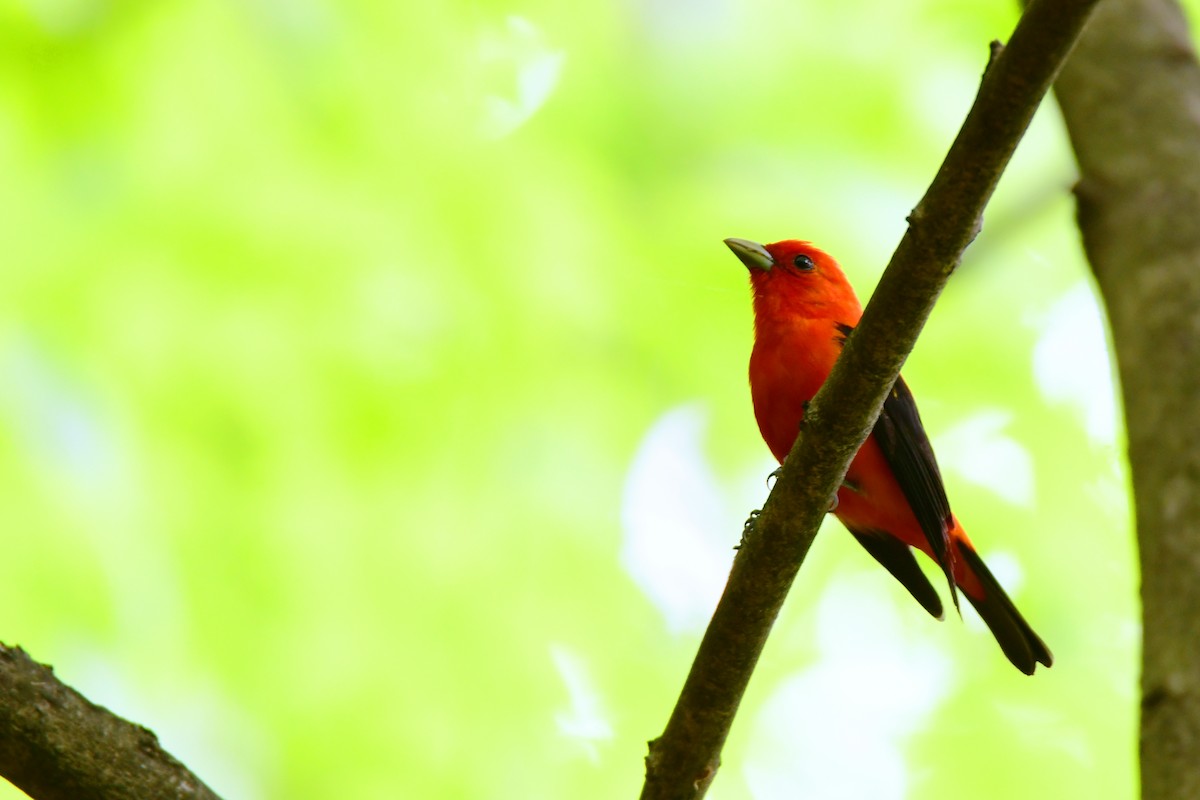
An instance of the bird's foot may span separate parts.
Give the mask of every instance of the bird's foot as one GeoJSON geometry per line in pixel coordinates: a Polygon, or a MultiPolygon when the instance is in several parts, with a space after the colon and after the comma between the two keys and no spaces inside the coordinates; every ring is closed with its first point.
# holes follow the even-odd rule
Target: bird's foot
{"type": "Polygon", "coordinates": [[[733,549],[740,550],[747,540],[748,537],[753,534],[758,519],[762,512],[759,508],[752,511],[744,523],[742,536],[739,542],[733,549]]]}
{"type": "Polygon", "coordinates": [[[782,465],[769,474],[766,479],[766,485],[769,491],[772,487],[773,481],[777,481],[781,474],[783,469],[782,465]]]}

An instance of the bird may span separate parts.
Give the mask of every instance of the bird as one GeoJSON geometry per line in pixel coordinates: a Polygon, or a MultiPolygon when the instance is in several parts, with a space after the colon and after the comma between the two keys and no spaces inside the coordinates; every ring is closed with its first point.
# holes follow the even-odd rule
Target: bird
{"type": "MultiPolygon", "coordinates": [[[[1033,675],[1038,664],[1051,667],[1053,655],[1018,610],[978,553],[950,507],[939,468],[911,391],[900,376],[886,397],[878,421],[850,464],[831,511],[858,541],[934,618],[943,619],[942,600],[916,561],[914,547],[933,559],[946,575],[956,608],[960,592],[974,606],[1010,662],[1026,675],[1033,675]]],[[[747,268],[753,295],[754,343],[749,362],[749,379],[754,412],[762,438],[781,465],[798,435],[807,405],[823,384],[861,316],[862,306],[836,259],[806,240],[785,240],[765,245],[738,237],[723,240],[747,268]]]]}

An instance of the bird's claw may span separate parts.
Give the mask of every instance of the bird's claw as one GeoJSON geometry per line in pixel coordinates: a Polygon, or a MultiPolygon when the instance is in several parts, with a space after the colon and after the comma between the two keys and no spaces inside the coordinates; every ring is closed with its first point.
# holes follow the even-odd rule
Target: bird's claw
{"type": "Polygon", "coordinates": [[[745,543],[747,539],[753,532],[755,528],[757,520],[761,514],[761,510],[757,509],[752,511],[744,523],[742,536],[738,544],[734,546],[733,550],[740,550],[745,543]]]}
{"type": "Polygon", "coordinates": [[[766,485],[769,491],[772,487],[772,481],[777,481],[781,474],[783,469],[782,465],[769,474],[766,479],[766,485]]]}

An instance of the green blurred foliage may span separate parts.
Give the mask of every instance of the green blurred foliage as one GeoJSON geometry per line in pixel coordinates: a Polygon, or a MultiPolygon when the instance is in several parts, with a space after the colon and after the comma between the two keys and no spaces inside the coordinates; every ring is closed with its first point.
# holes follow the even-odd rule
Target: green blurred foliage
{"type": "MultiPolygon", "coordinates": [[[[770,466],[753,421],[744,378],[751,319],[743,272],[721,238],[812,238],[836,254],[867,294],[970,104],[990,39],[1006,37],[1016,20],[1012,4],[707,2],[559,3],[171,3],[32,0],[0,4],[0,430],[5,579],[0,582],[0,639],[22,646],[92,698],[152,729],[225,798],[572,798],[633,796],[640,784],[645,741],[662,729],[699,638],[695,619],[673,626],[631,568],[630,469],[657,424],[681,407],[697,414],[694,469],[711,481],[709,501],[722,570],[770,466]]],[[[955,507],[983,551],[1013,565],[1014,597],[1056,653],[1057,666],[1030,679],[1015,673],[974,617],[934,624],[833,524],[817,542],[743,707],[713,797],[794,797],[797,780],[823,797],[854,796],[855,773],[878,768],[853,742],[882,736],[903,759],[873,797],[1132,797],[1135,777],[1136,573],[1120,435],[1109,421],[1088,432],[1088,397],[1104,406],[1111,393],[1104,362],[1058,396],[1036,377],[1072,367],[1071,347],[1039,351],[1072,295],[1091,308],[1068,197],[1073,171],[1057,114],[1044,109],[907,368],[935,442],[957,453],[944,464],[955,507]],[[853,672],[820,671],[829,630],[851,640],[877,630],[896,645],[865,640],[853,672]],[[842,740],[846,774],[802,775],[804,740],[842,740]],[[789,693],[809,687],[835,698],[871,698],[865,717],[832,703],[787,714],[789,693]],[[853,728],[889,696],[915,702],[894,732],[853,728]],[[875,646],[933,665],[921,695],[875,646]],[[862,630],[842,598],[865,596],[862,630]]],[[[1080,331],[1082,352],[1100,350],[1100,328],[1080,331]]]]}

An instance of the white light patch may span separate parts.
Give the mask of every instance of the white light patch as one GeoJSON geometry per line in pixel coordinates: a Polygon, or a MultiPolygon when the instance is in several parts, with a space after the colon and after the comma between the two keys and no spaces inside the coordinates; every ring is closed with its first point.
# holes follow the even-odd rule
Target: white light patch
{"type": "Polygon", "coordinates": [[[555,714],[555,723],[560,732],[580,743],[589,757],[594,762],[598,761],[597,742],[610,740],[613,735],[612,727],[601,711],[599,696],[588,674],[583,659],[564,646],[552,643],[549,648],[551,659],[568,693],[568,707],[555,714]]]}
{"type": "Polygon", "coordinates": [[[1085,430],[1094,441],[1110,445],[1116,441],[1117,415],[1114,387],[1102,314],[1093,292],[1087,283],[1081,281],[1051,308],[1041,336],[1035,347],[1033,361],[1035,379],[1039,389],[1047,399],[1075,406],[1083,416],[1085,430]]]}
{"type": "Polygon", "coordinates": [[[95,567],[107,578],[109,593],[96,601],[109,604],[120,631],[131,640],[152,641],[161,647],[176,643],[183,630],[185,611],[180,588],[179,570],[169,541],[146,520],[153,510],[153,498],[147,496],[145,479],[139,474],[130,445],[120,435],[120,430],[85,384],[63,364],[57,363],[37,340],[19,339],[0,350],[0,414],[10,417],[27,460],[52,482],[64,508],[75,516],[74,528],[81,538],[80,545],[95,555],[95,567]]]}
{"type": "Polygon", "coordinates": [[[1000,409],[986,409],[955,425],[938,436],[935,445],[939,463],[944,468],[951,469],[973,483],[985,487],[1011,503],[1029,508],[1034,502],[1036,484],[1032,457],[1026,448],[1003,432],[1013,418],[1013,412],[1000,409]]]}
{"type": "Polygon", "coordinates": [[[481,134],[488,139],[498,139],[510,134],[530,119],[548,100],[558,85],[566,53],[552,50],[546,45],[540,31],[527,19],[517,16],[509,16],[502,31],[489,31],[482,36],[478,46],[478,58],[483,67],[504,86],[512,88],[503,94],[493,92],[484,95],[482,102],[481,134]]]}
{"type": "Polygon", "coordinates": [[[905,621],[885,592],[877,575],[863,573],[835,581],[817,606],[817,641],[822,655],[815,665],[782,684],[758,716],[747,752],[753,754],[745,767],[746,779],[755,798],[872,798],[876,800],[903,800],[910,784],[903,751],[908,737],[918,731],[950,690],[953,677],[949,658],[935,646],[905,634],[905,621]]]}
{"type": "Polygon", "coordinates": [[[620,562],[664,616],[669,631],[701,630],[709,619],[723,587],[734,554],[729,539],[731,530],[716,481],[700,448],[707,417],[698,406],[684,406],[669,411],[651,426],[635,455],[626,480],[621,513],[624,538],[620,562]]]}

